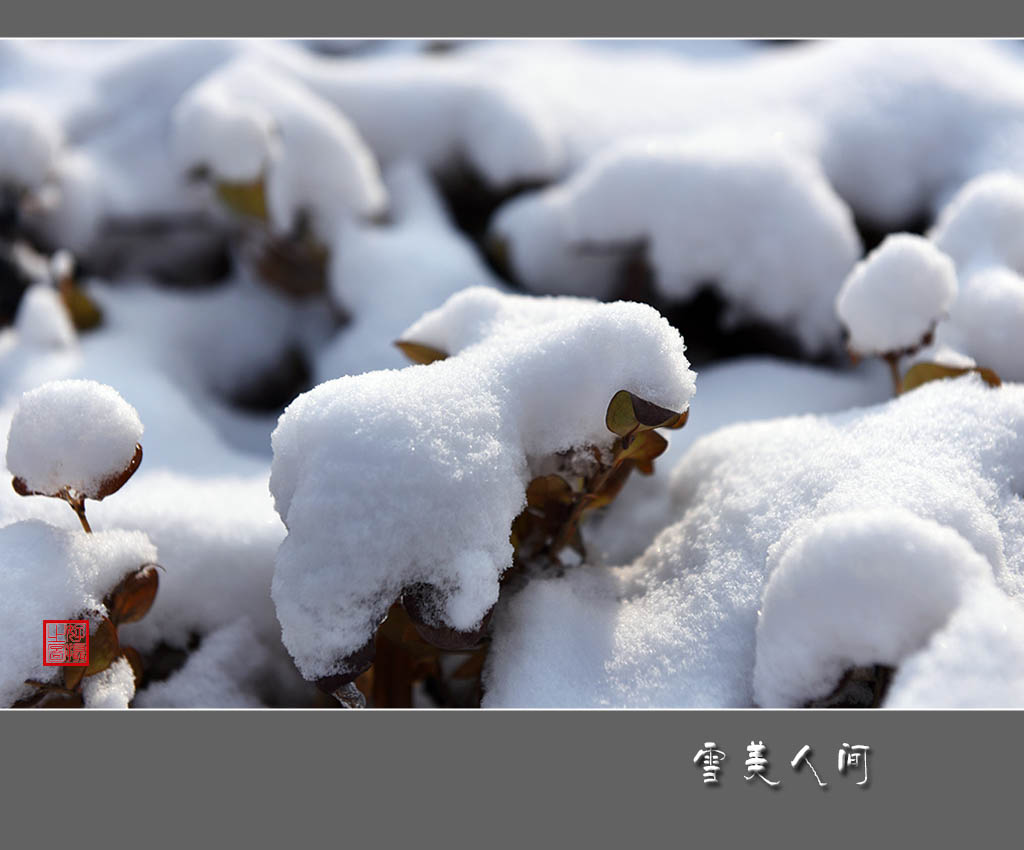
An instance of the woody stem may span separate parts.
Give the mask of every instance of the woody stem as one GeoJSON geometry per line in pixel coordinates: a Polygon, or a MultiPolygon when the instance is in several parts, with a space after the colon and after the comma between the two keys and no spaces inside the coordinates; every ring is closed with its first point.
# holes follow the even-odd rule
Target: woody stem
{"type": "Polygon", "coordinates": [[[598,476],[591,485],[584,490],[575,502],[569,517],[560,529],[553,541],[549,551],[552,556],[556,558],[559,552],[567,545],[570,535],[581,517],[587,503],[593,493],[599,492],[618,465],[619,462],[617,458],[613,463],[598,476]]]}
{"type": "Polygon", "coordinates": [[[70,505],[75,512],[82,526],[86,533],[92,533],[92,530],[86,517],[84,501],[82,498],[74,499],[69,498],[68,501],[70,505]]]}

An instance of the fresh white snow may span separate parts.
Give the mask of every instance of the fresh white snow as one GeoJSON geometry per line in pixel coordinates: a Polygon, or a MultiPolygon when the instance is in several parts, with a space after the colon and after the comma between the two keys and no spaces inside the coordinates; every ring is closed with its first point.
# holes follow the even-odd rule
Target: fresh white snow
{"type": "Polygon", "coordinates": [[[48,383],[24,394],[12,418],[6,456],[7,467],[13,475],[22,479],[30,491],[46,495],[54,495],[67,488],[90,498],[102,498],[104,484],[129,468],[144,429],[136,411],[113,388],[93,381],[68,380],[48,383]]]}

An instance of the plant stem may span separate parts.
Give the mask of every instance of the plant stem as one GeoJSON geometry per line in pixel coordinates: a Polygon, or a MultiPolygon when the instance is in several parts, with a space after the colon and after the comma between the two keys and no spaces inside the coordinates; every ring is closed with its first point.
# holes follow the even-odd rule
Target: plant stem
{"type": "Polygon", "coordinates": [[[894,396],[899,396],[902,391],[902,380],[899,369],[899,355],[892,353],[882,355],[889,367],[893,385],[894,396]]]}
{"type": "Polygon", "coordinates": [[[69,503],[79,519],[82,526],[86,533],[92,533],[92,530],[86,517],[84,501],[82,498],[77,500],[69,500],[69,503]]]}
{"type": "Polygon", "coordinates": [[[610,466],[603,470],[591,485],[587,487],[575,502],[569,517],[560,529],[550,546],[549,553],[553,558],[558,559],[558,554],[568,543],[569,538],[577,524],[585,508],[593,493],[600,491],[620,463],[617,457],[610,466]]]}

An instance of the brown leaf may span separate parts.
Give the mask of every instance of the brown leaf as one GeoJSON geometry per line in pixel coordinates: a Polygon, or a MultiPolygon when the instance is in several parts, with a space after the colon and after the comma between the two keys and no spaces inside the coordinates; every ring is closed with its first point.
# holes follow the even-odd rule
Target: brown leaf
{"type": "Polygon", "coordinates": [[[444,352],[438,349],[422,344],[410,341],[398,340],[394,344],[413,363],[426,365],[434,362],[446,359],[448,355],[444,352]]]}
{"type": "Polygon", "coordinates": [[[98,326],[102,323],[103,315],[99,307],[80,287],[72,285],[61,290],[62,299],[75,328],[80,331],[89,330],[98,326]]]}
{"type": "Polygon", "coordinates": [[[627,459],[635,461],[639,467],[643,463],[652,461],[661,455],[668,448],[668,441],[654,430],[640,432],[627,442],[623,439],[623,447],[617,455],[617,459],[627,459]]]}
{"type": "Polygon", "coordinates": [[[95,492],[82,494],[88,498],[98,501],[118,491],[132,476],[141,464],[143,453],[141,445],[137,443],[133,456],[126,468],[108,477],[101,482],[95,492]]]}
{"type": "Polygon", "coordinates": [[[67,693],[63,691],[54,690],[46,693],[39,701],[35,703],[35,707],[42,708],[82,708],[84,705],[84,700],[81,693],[67,693]]]}
{"type": "Polygon", "coordinates": [[[81,681],[85,674],[87,667],[82,665],[76,665],[72,666],[64,666],[62,670],[64,687],[70,690],[74,690],[81,681]]]}
{"type": "Polygon", "coordinates": [[[106,670],[120,654],[118,637],[116,628],[109,618],[103,618],[89,639],[89,664],[85,671],[84,676],[91,676],[106,670]]]}
{"type": "Polygon", "coordinates": [[[635,431],[663,427],[674,429],[682,427],[688,418],[688,410],[681,413],[674,412],[645,400],[625,390],[620,390],[613,396],[606,413],[606,425],[609,430],[621,437],[626,437],[635,431]]]}
{"type": "Polygon", "coordinates": [[[136,688],[140,686],[144,672],[144,665],[141,655],[134,647],[128,646],[122,646],[120,655],[127,660],[132,669],[136,688]]]}
{"type": "Polygon", "coordinates": [[[932,362],[920,362],[913,365],[903,378],[901,392],[907,392],[931,381],[956,377],[970,373],[978,373],[988,386],[997,387],[1001,385],[1001,381],[997,374],[991,369],[978,367],[958,367],[948,366],[932,362]]]}
{"type": "Polygon", "coordinates": [[[455,651],[463,651],[475,649],[482,644],[487,636],[493,609],[488,611],[477,628],[469,631],[462,631],[452,628],[441,621],[441,593],[432,586],[420,583],[405,589],[402,598],[402,604],[420,637],[429,644],[440,649],[455,651]]]}
{"type": "Polygon", "coordinates": [[[339,671],[332,675],[316,679],[316,686],[326,693],[333,695],[339,688],[353,682],[374,663],[375,647],[374,639],[372,638],[358,650],[340,659],[337,665],[339,671]]]}
{"type": "Polygon", "coordinates": [[[115,625],[134,622],[142,619],[151,607],[156,596],[159,584],[157,565],[147,564],[137,571],[126,576],[104,600],[110,618],[115,625]]]}
{"type": "Polygon", "coordinates": [[[527,506],[542,509],[551,505],[571,505],[574,500],[574,494],[572,488],[567,481],[557,474],[551,474],[533,479],[528,486],[526,492],[527,506]]]}

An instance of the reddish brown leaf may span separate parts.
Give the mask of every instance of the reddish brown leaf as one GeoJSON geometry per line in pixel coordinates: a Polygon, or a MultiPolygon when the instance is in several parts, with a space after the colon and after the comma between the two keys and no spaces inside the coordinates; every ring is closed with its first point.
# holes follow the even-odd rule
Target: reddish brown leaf
{"type": "Polygon", "coordinates": [[[126,576],[105,599],[110,618],[115,625],[134,622],[142,619],[151,607],[156,596],[159,584],[157,565],[147,564],[137,571],[126,576]]]}

